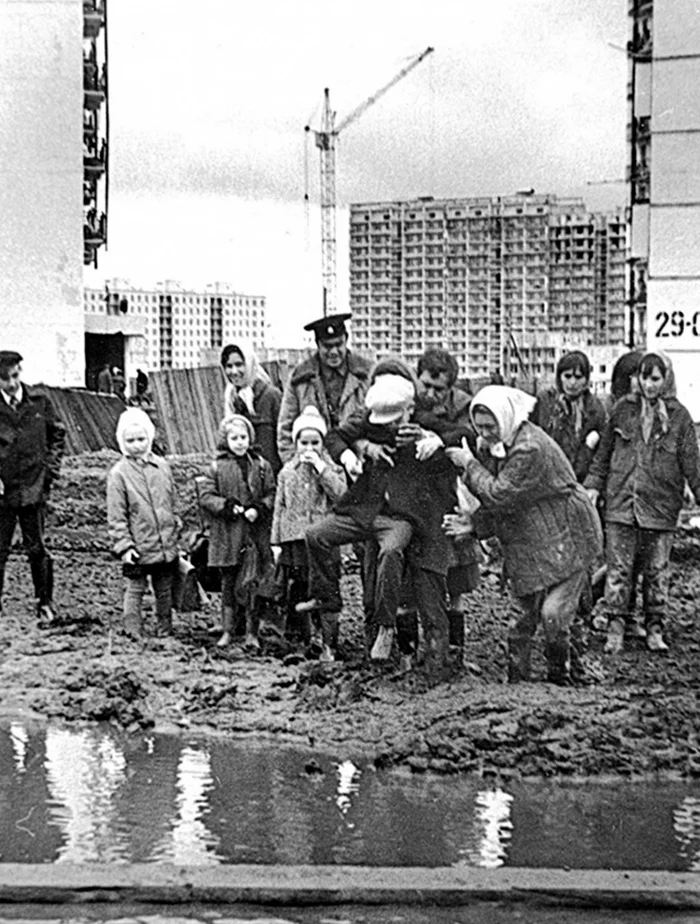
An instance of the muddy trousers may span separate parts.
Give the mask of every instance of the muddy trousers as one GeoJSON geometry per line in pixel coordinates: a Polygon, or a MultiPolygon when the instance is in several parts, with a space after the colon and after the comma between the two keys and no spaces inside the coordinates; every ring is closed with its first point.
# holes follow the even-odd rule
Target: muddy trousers
{"type": "Polygon", "coordinates": [[[236,586],[241,566],[237,565],[219,568],[221,583],[221,600],[222,630],[231,634],[242,632],[243,624],[236,593],[236,586]]]}
{"type": "Polygon", "coordinates": [[[173,563],[160,563],[155,565],[145,566],[139,566],[142,573],[132,576],[125,577],[125,586],[123,610],[125,631],[131,634],[140,634],[142,629],[142,601],[147,588],[148,579],[150,575],[155,601],[155,610],[159,631],[169,631],[172,623],[172,589],[174,573],[173,563]]]}
{"type": "Polygon", "coordinates": [[[36,597],[40,606],[52,604],[53,592],[53,563],[44,544],[44,532],[46,508],[44,502],[36,505],[14,506],[0,505],[0,600],[2,595],[5,570],[17,521],[19,521],[24,545],[29,562],[36,597]]]}
{"type": "Polygon", "coordinates": [[[654,626],[663,629],[668,597],[667,587],[668,565],[673,539],[673,532],[668,531],[644,529],[636,525],[609,523],[607,527],[607,539],[606,554],[607,568],[604,609],[609,619],[629,621],[637,574],[642,574],[642,594],[644,615],[647,628],[654,626]]]}
{"type": "Polygon", "coordinates": [[[384,515],[377,515],[369,528],[365,528],[348,515],[332,514],[310,527],[306,535],[306,540],[309,563],[309,593],[320,602],[326,612],[340,612],[342,605],[337,568],[333,561],[333,550],[342,545],[373,538],[377,544],[376,569],[374,575],[374,616],[378,625],[395,627],[404,567],[404,553],[412,534],[412,527],[407,521],[384,515]]]}
{"type": "Polygon", "coordinates": [[[557,683],[567,683],[570,679],[570,629],[577,611],[579,600],[587,578],[586,571],[580,570],[558,584],[538,592],[518,597],[521,613],[510,621],[508,636],[508,678],[510,682],[526,681],[530,679],[530,663],[533,637],[538,626],[542,621],[545,635],[545,649],[547,661],[548,680],[557,683]]]}

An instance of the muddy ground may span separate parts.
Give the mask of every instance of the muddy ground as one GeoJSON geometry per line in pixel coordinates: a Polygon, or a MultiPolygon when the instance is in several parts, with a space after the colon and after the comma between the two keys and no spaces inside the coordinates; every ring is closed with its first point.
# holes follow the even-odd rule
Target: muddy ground
{"type": "MultiPolygon", "coordinates": [[[[598,681],[590,687],[563,689],[540,681],[512,686],[505,683],[505,632],[510,602],[500,587],[497,563],[485,569],[482,587],[471,596],[464,661],[449,679],[432,688],[418,672],[400,674],[397,664],[376,667],[364,662],[358,576],[344,576],[346,607],[341,626],[342,662],[325,668],[277,645],[260,654],[215,648],[219,601],[215,595],[208,610],[176,615],[173,636],[162,640],[149,633],[141,643],[130,641],[121,632],[122,569],[109,553],[104,495],[106,472],[118,456],[107,451],[67,459],[50,503],[48,537],[56,567],[56,606],[64,622],[55,629],[38,629],[27,563],[19,548],[10,556],[0,626],[0,712],[11,715],[19,708],[52,720],[111,721],[132,730],[154,725],[158,730],[189,729],[229,734],[255,734],[314,746],[325,753],[373,757],[378,766],[406,765],[416,772],[477,772],[487,775],[649,775],[700,777],[698,670],[700,623],[696,614],[700,592],[700,538],[696,530],[682,530],[673,553],[668,635],[669,655],[652,654],[637,646],[614,658],[602,654],[603,636],[590,635],[589,663],[598,681]]],[[[205,465],[205,458],[173,458],[186,530],[197,526],[192,477],[205,465]]],[[[535,676],[545,676],[541,652],[535,662],[535,676]]]]}

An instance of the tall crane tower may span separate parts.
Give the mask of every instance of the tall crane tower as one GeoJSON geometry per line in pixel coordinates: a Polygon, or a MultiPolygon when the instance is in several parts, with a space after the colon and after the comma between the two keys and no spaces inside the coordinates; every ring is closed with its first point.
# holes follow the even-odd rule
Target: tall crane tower
{"type": "Polygon", "coordinates": [[[329,89],[324,89],[324,104],[320,130],[313,130],[310,125],[305,126],[305,132],[314,131],[316,145],[320,153],[321,248],[323,291],[323,316],[335,313],[337,303],[336,282],[336,141],[341,131],[360,117],[386,93],[424,60],[433,51],[433,47],[427,47],[424,51],[412,59],[385,85],[359,105],[336,126],[335,122],[336,114],[331,107],[329,89]]]}

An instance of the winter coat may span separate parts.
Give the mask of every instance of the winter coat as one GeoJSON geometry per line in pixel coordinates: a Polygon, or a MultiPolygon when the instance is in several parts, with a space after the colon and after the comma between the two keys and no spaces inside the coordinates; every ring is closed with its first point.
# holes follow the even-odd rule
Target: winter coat
{"type": "MultiPolygon", "coordinates": [[[[284,463],[292,458],[295,450],[291,434],[294,421],[308,405],[316,407],[330,429],[333,425],[324,387],[318,353],[298,365],[292,371],[284,389],[278,423],[277,441],[280,457],[284,463]]],[[[364,396],[368,387],[372,364],[363,357],[348,351],[347,356],[347,375],[340,402],[338,423],[343,423],[351,414],[364,409],[364,396]]]]}
{"type": "Polygon", "coordinates": [[[468,463],[464,477],[467,487],[481,502],[482,508],[473,515],[479,536],[494,535],[501,541],[506,574],[516,595],[523,596],[552,587],[582,569],[588,569],[599,560],[602,550],[602,534],[598,516],[562,450],[542,429],[527,421],[520,426],[512,443],[507,449],[505,459],[497,459],[485,451],[468,463]]]}
{"type": "Polygon", "coordinates": [[[247,478],[243,477],[240,466],[230,452],[222,450],[200,481],[199,495],[201,508],[209,515],[209,554],[208,563],[210,567],[232,567],[239,562],[243,548],[252,540],[269,559],[269,550],[260,548],[269,535],[270,518],[274,502],[275,488],[274,476],[269,462],[257,454],[248,453],[249,466],[247,478]],[[227,499],[234,499],[236,503],[246,509],[255,507],[259,515],[255,523],[251,523],[241,514],[233,520],[224,518],[224,508],[227,499]]]}
{"type": "Polygon", "coordinates": [[[139,564],[146,565],[173,561],[178,555],[178,541],[181,523],[175,512],[175,488],[172,473],[166,460],[149,452],[143,461],[124,456],[108,473],[107,486],[108,530],[115,554],[120,556],[129,549],[135,549],[139,556],[139,564]]]}
{"type": "Polygon", "coordinates": [[[17,410],[12,410],[0,395],[0,479],[4,487],[4,493],[0,500],[1,504],[13,506],[26,506],[38,504],[43,501],[51,485],[59,476],[61,459],[65,448],[65,428],[56,415],[53,405],[47,394],[22,386],[22,397],[17,410]]]}
{"type": "Polygon", "coordinates": [[[606,422],[607,416],[602,402],[587,390],[582,397],[582,418],[580,432],[576,434],[574,416],[568,413],[563,394],[554,387],[541,392],[529,418],[555,440],[571,463],[577,478],[581,483],[585,480],[597,450],[588,447],[586,439],[590,433],[597,432],[601,438],[606,422]]]}
{"type": "MultiPolygon", "coordinates": [[[[451,563],[449,541],[442,528],[442,521],[445,514],[452,512],[457,502],[455,468],[440,448],[426,461],[416,459],[415,446],[409,445],[396,449],[393,467],[381,460],[377,462],[365,459],[363,472],[334,506],[335,512],[349,516],[368,530],[379,513],[403,519],[412,524],[414,532],[408,551],[408,557],[416,567],[446,575],[451,563]]],[[[336,457],[358,439],[369,439],[375,442],[390,443],[392,439],[385,427],[371,424],[366,411],[361,420],[357,415],[327,435],[327,445],[332,456],[336,457]]]]}
{"type": "Polygon", "coordinates": [[[252,387],[255,413],[251,413],[243,400],[235,397],[228,397],[231,393],[228,387],[226,391],[227,399],[225,403],[227,412],[231,411],[244,416],[252,423],[255,429],[255,444],[258,451],[270,464],[275,475],[280,471],[282,465],[277,446],[277,431],[281,400],[281,391],[273,385],[257,378],[252,387]]]}
{"type": "Polygon", "coordinates": [[[655,423],[648,443],[644,442],[641,429],[641,400],[638,394],[622,397],[614,407],[586,482],[585,486],[605,493],[605,518],[607,522],[633,525],[656,530],[673,530],[676,526],[683,499],[684,486],[687,481],[696,499],[700,503],[700,457],[694,424],[688,411],[675,397],[664,398],[668,414],[668,431],[664,433],[659,421],[655,423]]]}
{"type": "Polygon", "coordinates": [[[333,462],[324,450],[322,457],[328,464],[320,474],[308,463],[303,462],[296,456],[284,465],[278,479],[270,542],[274,545],[304,539],[308,528],[327,514],[333,503],[346,491],[347,483],[343,468],[333,462]]]}

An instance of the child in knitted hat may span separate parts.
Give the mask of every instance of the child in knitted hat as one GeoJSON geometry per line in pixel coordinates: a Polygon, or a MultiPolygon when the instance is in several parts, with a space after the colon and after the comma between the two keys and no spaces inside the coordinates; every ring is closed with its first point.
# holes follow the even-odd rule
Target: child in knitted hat
{"type": "Polygon", "coordinates": [[[121,414],[117,425],[116,438],[123,457],[109,472],[107,482],[108,528],[114,551],[122,562],[125,581],[124,604],[124,627],[127,634],[138,638],[142,630],[142,601],[149,576],[153,587],[159,633],[168,633],[171,629],[172,585],[178,554],[179,521],[174,511],[174,481],[167,461],[151,451],[154,435],[154,426],[148,415],[140,408],[129,408],[121,414]]]}
{"type": "MultiPolygon", "coordinates": [[[[287,597],[288,630],[292,628],[297,615],[294,608],[296,603],[308,597],[308,564],[306,552],[305,537],[308,527],[323,518],[333,504],[346,490],[346,480],[342,467],[332,461],[322,443],[328,427],[319,412],[314,406],[307,406],[293,423],[292,432],[295,454],[283,467],[279,474],[271,534],[272,551],[275,558],[283,567],[287,597]]],[[[303,622],[298,631],[304,641],[310,641],[311,631],[303,622]]],[[[335,549],[334,564],[339,571],[340,557],[335,549]]],[[[321,655],[326,659],[329,653],[322,650],[321,655]]]]}
{"type": "Polygon", "coordinates": [[[245,644],[247,648],[258,650],[256,600],[256,581],[261,577],[270,558],[269,541],[269,526],[275,491],[274,476],[269,462],[251,448],[256,438],[253,426],[243,415],[233,414],[224,418],[220,426],[218,452],[206,475],[200,478],[200,505],[210,517],[209,566],[220,569],[222,592],[222,635],[218,643],[220,647],[229,645],[243,611],[245,615],[245,644]]]}

